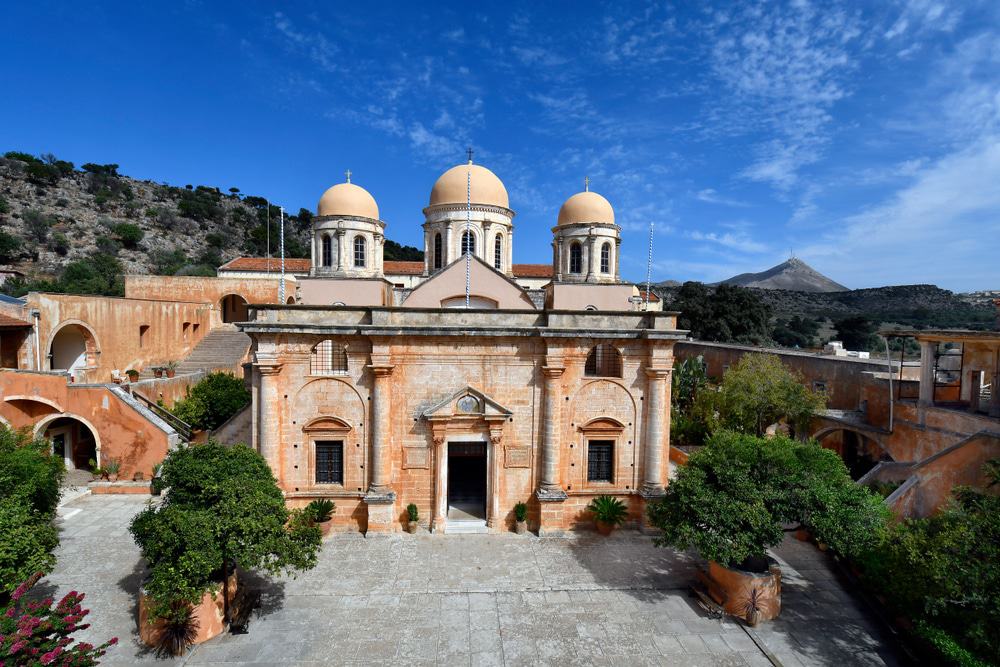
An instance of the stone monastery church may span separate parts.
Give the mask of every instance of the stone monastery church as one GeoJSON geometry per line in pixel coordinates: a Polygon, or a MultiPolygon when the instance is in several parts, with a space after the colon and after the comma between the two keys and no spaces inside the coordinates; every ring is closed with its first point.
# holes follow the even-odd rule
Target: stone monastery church
{"type": "Polygon", "coordinates": [[[662,312],[659,300],[620,278],[621,237],[610,202],[589,188],[566,199],[554,223],[552,265],[514,264],[515,215],[502,182],[493,172],[470,161],[447,170],[433,186],[424,214],[424,262],[383,262],[385,226],[373,195],[349,180],[329,188],[320,199],[314,221],[311,260],[287,260],[285,281],[279,284],[277,259],[240,258],[220,267],[217,278],[128,276],[124,299],[30,293],[20,304],[0,305],[2,346],[17,370],[0,371],[0,421],[60,437],[68,465],[114,457],[122,462],[122,476],[143,477],[182,437],[154,402],[178,397],[209,364],[196,364],[204,348],[238,350],[228,368],[246,375],[253,403],[212,435],[226,442],[249,441],[268,461],[291,507],[328,497],[338,505],[334,519],[343,530],[402,531],[408,503],[418,505],[421,524],[434,532],[489,532],[510,528],[516,502],[529,505],[529,527],[545,534],[592,522],[584,507],[598,494],[613,494],[628,503],[632,521],[641,521],[647,501],[662,495],[668,477],[671,375],[674,343],[688,333],[677,329],[676,313],[662,312]],[[145,379],[119,386],[125,368],[141,370],[167,358],[182,359],[175,380],[145,379]]]}

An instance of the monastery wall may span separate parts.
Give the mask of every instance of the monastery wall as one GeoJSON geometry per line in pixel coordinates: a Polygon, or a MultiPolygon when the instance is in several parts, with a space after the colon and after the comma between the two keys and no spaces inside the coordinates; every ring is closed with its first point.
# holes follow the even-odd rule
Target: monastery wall
{"type": "MultiPolygon", "coordinates": [[[[125,276],[125,297],[131,299],[140,299],[171,302],[192,302],[211,305],[217,310],[223,297],[236,294],[246,300],[248,304],[279,303],[279,276],[272,274],[270,279],[222,278],[210,277],[130,275],[125,276]]],[[[295,294],[296,279],[292,275],[286,275],[286,298],[295,294]]],[[[216,324],[222,321],[217,319],[216,324]]]]}

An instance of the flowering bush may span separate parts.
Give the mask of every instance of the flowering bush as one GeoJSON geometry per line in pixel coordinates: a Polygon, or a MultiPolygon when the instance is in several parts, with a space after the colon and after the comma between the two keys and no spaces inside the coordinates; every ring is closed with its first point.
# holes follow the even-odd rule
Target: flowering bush
{"type": "Polygon", "coordinates": [[[90,666],[99,664],[98,658],[104,655],[109,647],[117,643],[116,637],[97,647],[85,642],[74,643],[71,634],[89,627],[83,620],[90,611],[82,608],[83,594],[73,591],[64,596],[54,608],[52,598],[46,598],[40,601],[21,600],[43,575],[39,571],[20,585],[11,595],[10,601],[0,616],[0,667],[19,665],[90,666]]]}

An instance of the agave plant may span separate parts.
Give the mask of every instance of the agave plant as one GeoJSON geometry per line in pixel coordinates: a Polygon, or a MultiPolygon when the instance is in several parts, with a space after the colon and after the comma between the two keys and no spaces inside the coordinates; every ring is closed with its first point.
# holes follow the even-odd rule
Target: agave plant
{"type": "Polygon", "coordinates": [[[591,512],[597,522],[612,526],[618,526],[625,522],[628,512],[627,506],[620,500],[612,496],[606,495],[600,495],[592,500],[590,504],[587,506],[587,510],[591,512]]]}
{"type": "Polygon", "coordinates": [[[763,594],[763,590],[759,588],[755,587],[750,590],[743,603],[743,615],[745,620],[752,628],[759,624],[762,610],[763,594]]]}
{"type": "Polygon", "coordinates": [[[199,620],[195,617],[191,605],[181,600],[176,600],[170,604],[170,612],[163,618],[163,628],[157,640],[156,651],[158,657],[165,658],[184,655],[189,647],[193,645],[199,629],[199,620]]]}

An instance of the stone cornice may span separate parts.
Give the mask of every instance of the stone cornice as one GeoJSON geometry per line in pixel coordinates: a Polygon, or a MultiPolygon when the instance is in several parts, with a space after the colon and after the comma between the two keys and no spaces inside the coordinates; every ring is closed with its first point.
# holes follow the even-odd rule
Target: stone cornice
{"type": "Polygon", "coordinates": [[[474,202],[470,206],[464,203],[454,203],[440,204],[426,207],[422,211],[425,216],[438,212],[465,211],[470,209],[474,211],[496,213],[508,216],[512,219],[516,214],[513,210],[496,205],[478,204],[474,202]]]}
{"type": "Polygon", "coordinates": [[[377,225],[384,229],[388,224],[378,219],[359,216],[334,215],[328,216],[313,216],[312,221],[314,231],[317,224],[325,222],[339,222],[343,221],[358,222],[377,225]]]}

